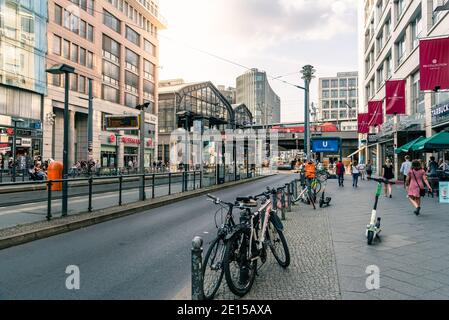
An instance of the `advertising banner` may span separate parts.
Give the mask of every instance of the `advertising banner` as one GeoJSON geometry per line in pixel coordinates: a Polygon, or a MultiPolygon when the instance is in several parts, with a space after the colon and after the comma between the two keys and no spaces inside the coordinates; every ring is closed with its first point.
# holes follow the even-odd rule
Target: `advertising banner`
{"type": "Polygon", "coordinates": [[[406,80],[391,80],[386,82],[385,86],[386,90],[386,115],[402,114],[406,114],[406,100],[405,96],[406,80]]]}
{"type": "Polygon", "coordinates": [[[420,40],[419,50],[420,54],[420,90],[434,90],[438,89],[443,90],[449,89],[449,36],[448,38],[428,39],[420,40]]]}
{"type": "Polygon", "coordinates": [[[439,184],[439,202],[442,203],[449,203],[449,181],[440,181],[439,184]]]}
{"type": "Polygon", "coordinates": [[[382,125],[383,123],[383,102],[384,101],[381,100],[377,101],[369,101],[368,104],[369,124],[369,126],[373,126],[382,125]]]}
{"type": "Polygon", "coordinates": [[[363,133],[361,134],[369,133],[369,113],[359,113],[357,117],[358,129],[358,133],[363,133]]]}

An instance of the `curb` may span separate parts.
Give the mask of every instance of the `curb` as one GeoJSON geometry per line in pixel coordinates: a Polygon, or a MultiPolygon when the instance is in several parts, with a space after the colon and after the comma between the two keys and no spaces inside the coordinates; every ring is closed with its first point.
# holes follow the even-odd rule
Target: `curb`
{"type": "MultiPolygon", "coordinates": [[[[255,181],[272,176],[273,174],[232,182],[222,185],[218,185],[174,195],[161,197],[136,203],[129,204],[119,207],[115,207],[94,211],[90,213],[86,212],[68,216],[74,218],[80,217],[80,220],[67,222],[63,221],[67,218],[55,218],[48,223],[62,223],[48,227],[39,227],[34,230],[27,231],[12,235],[0,238],[0,250],[10,247],[45,238],[83,228],[93,225],[123,217],[144,211],[160,207],[177,202],[203,195],[213,191],[226,189],[235,186],[255,181]],[[96,214],[96,216],[91,215],[96,214]]],[[[28,224],[23,226],[29,226],[42,224],[41,221],[36,223],[28,224]]],[[[21,227],[13,227],[13,229],[21,227]]]]}

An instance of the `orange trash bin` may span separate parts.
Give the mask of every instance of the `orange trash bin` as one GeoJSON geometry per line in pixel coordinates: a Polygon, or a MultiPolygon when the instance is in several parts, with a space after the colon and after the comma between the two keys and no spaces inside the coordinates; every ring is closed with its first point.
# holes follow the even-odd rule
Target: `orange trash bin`
{"type": "MultiPolygon", "coordinates": [[[[54,161],[49,164],[47,171],[48,180],[61,180],[63,177],[63,164],[58,161],[54,161]]],[[[54,182],[53,184],[52,182],[51,190],[54,191],[61,191],[62,189],[62,182],[54,182]]]]}

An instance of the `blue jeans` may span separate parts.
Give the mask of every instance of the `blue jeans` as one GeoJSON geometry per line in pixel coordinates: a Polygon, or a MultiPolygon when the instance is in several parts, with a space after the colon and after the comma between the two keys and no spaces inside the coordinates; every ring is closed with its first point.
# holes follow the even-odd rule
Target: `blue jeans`
{"type": "Polygon", "coordinates": [[[359,175],[361,174],[358,173],[354,173],[352,174],[353,178],[353,186],[356,187],[357,187],[359,175]]]}

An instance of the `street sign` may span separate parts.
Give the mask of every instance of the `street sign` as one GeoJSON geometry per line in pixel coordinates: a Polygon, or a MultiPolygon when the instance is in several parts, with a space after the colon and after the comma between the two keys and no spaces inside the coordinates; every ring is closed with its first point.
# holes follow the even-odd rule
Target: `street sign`
{"type": "Polygon", "coordinates": [[[315,152],[338,152],[339,150],[340,143],[339,139],[331,138],[327,139],[313,139],[312,142],[312,151],[315,152]]]}
{"type": "Polygon", "coordinates": [[[135,130],[139,129],[139,116],[137,115],[107,115],[105,118],[107,131],[108,130],[135,130]]]}
{"type": "Polygon", "coordinates": [[[440,181],[439,184],[439,202],[442,203],[449,203],[449,181],[440,181]]]}

